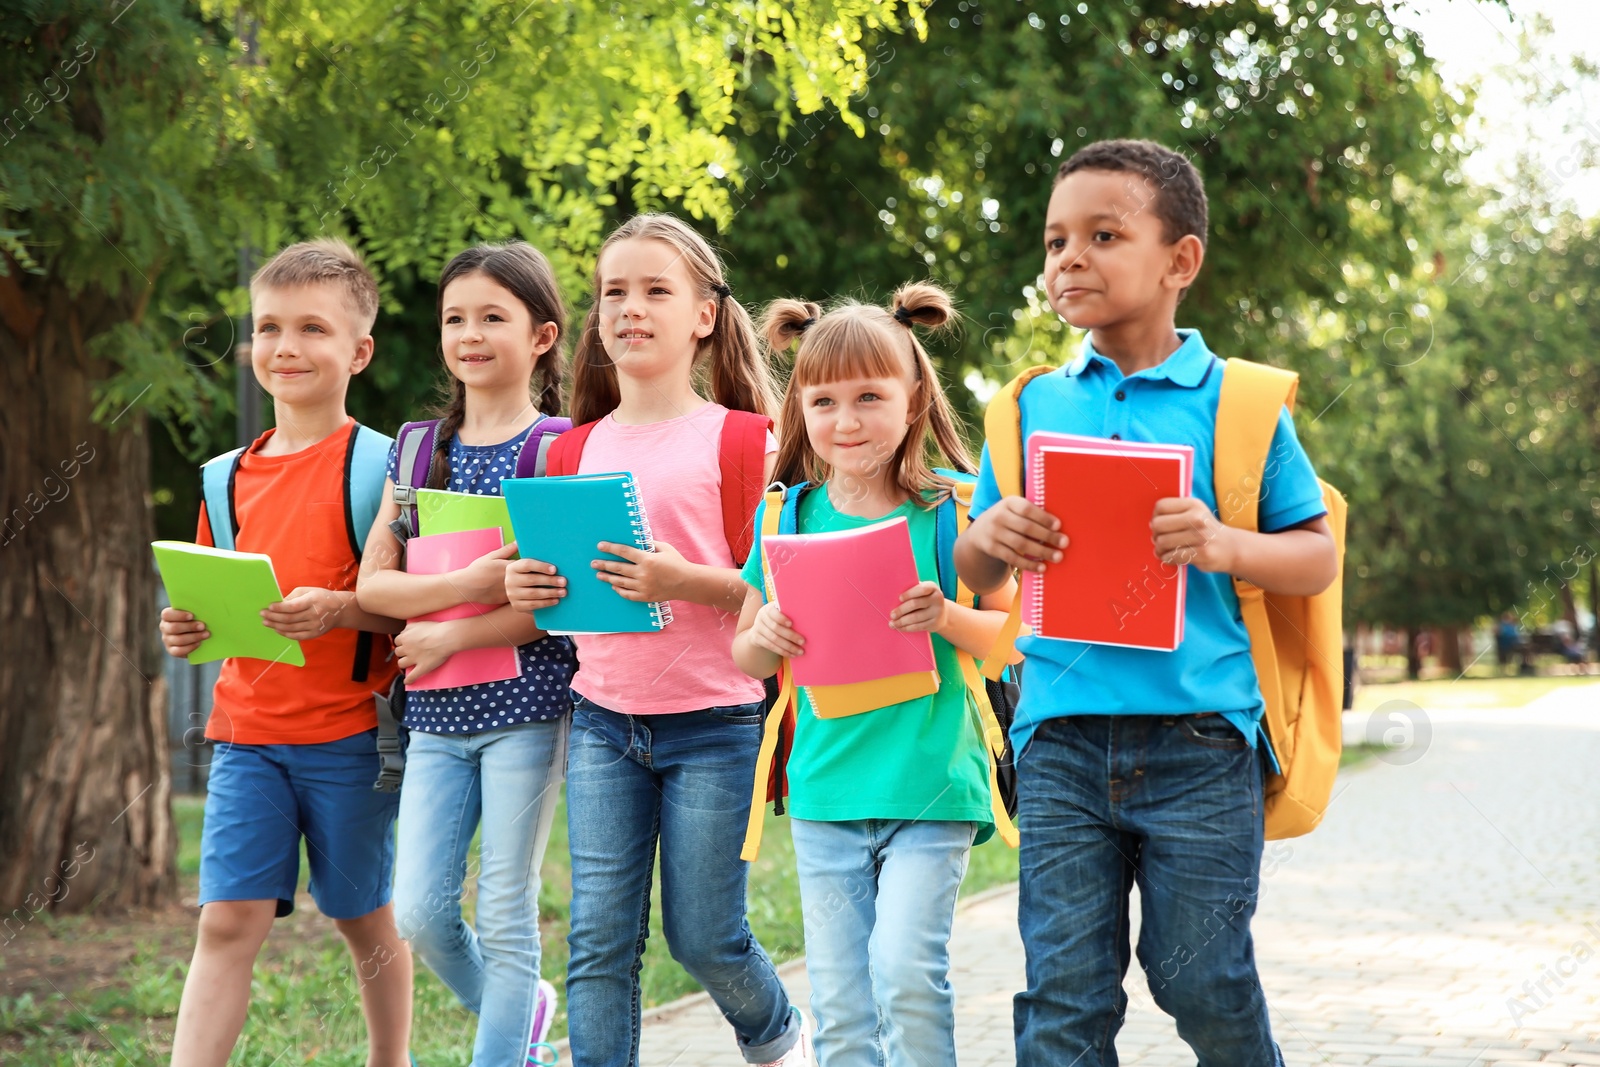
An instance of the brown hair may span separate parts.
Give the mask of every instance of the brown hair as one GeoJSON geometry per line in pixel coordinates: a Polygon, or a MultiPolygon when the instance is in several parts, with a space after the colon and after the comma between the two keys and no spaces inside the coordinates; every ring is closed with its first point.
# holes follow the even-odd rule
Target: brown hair
{"type": "MultiPolygon", "coordinates": [[[[444,292],[449,283],[469,274],[484,274],[506,289],[528,309],[536,329],[549,322],[557,325],[556,341],[536,359],[529,385],[529,403],[546,416],[560,413],[564,375],[564,339],[567,310],[548,258],[530,244],[516,241],[503,244],[480,244],[457,254],[445,267],[438,282],[437,315],[442,326],[444,292]]],[[[447,375],[444,400],[435,413],[440,419],[428,479],[428,487],[441,488],[449,483],[449,443],[458,431],[465,415],[465,385],[453,375],[447,375]]]]}
{"type": "Polygon", "coordinates": [[[680,256],[701,299],[716,299],[717,312],[713,331],[696,345],[695,363],[709,353],[709,385],[712,399],[727,408],[773,416],[778,408],[777,392],[771,369],[758,343],[749,314],[731,295],[720,258],[705,239],[679,219],[663,213],[646,213],[629,218],[608,236],[597,257],[594,282],[595,303],[588,314],[574,356],[571,414],[574,424],[590,423],[614,411],[620,402],[620,391],[614,366],[600,338],[600,259],[608,248],[621,241],[638,238],[662,241],[672,247],[680,256]]]}
{"type": "Polygon", "coordinates": [[[807,434],[800,396],[804,387],[859,377],[903,377],[909,371],[914,384],[911,399],[914,415],[890,462],[895,483],[914,499],[930,505],[950,490],[950,480],[934,473],[934,467],[947,466],[969,474],[976,471],[953,410],[940,385],[934,365],[915,334],[914,327],[943,328],[955,314],[951,299],[943,289],[930,283],[909,283],[897,289],[888,308],[847,301],[825,313],[817,304],[790,299],[774,301],[763,316],[762,333],[773,350],[783,351],[801,339],[779,418],[781,437],[774,478],[786,484],[826,481],[831,472],[813,448],[807,434]],[[932,502],[924,497],[930,490],[936,494],[932,502]]]}
{"type": "Polygon", "coordinates": [[[353,316],[358,337],[370,333],[379,306],[379,295],[376,281],[360,255],[347,243],[333,238],[321,238],[290,245],[279,252],[257,270],[249,282],[252,295],[260,288],[284,288],[330,282],[340,289],[353,316]]]}

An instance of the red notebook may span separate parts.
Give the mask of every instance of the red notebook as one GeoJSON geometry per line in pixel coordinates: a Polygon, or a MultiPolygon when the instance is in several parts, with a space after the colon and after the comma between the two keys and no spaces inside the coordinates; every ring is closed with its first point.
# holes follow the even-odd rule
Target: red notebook
{"type": "MultiPolygon", "coordinates": [[[[503,530],[495,528],[416,536],[407,541],[405,564],[408,573],[439,574],[461,569],[481,557],[503,546],[503,530]]],[[[520,676],[521,667],[517,647],[507,645],[470,649],[453,655],[437,668],[406,685],[408,690],[435,690],[512,679],[520,676]]],[[[487,614],[495,610],[493,605],[466,603],[423,615],[412,621],[445,621],[487,614]]]]}
{"type": "Polygon", "coordinates": [[[1060,519],[1070,542],[1061,562],[1047,565],[1043,573],[1024,572],[1022,590],[1024,620],[1038,636],[1166,651],[1176,650],[1183,636],[1187,568],[1163,564],[1155,554],[1150,526],[1157,500],[1192,494],[1193,448],[1182,446],[1118,441],[1040,431],[1029,436],[1027,451],[1028,499],[1060,519]]]}

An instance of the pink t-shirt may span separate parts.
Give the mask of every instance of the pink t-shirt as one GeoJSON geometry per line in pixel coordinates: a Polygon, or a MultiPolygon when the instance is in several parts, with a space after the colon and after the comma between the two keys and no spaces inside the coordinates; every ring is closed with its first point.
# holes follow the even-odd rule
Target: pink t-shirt
{"type": "MultiPolygon", "coordinates": [[[[763,684],[745,675],[733,662],[731,649],[739,614],[685,601],[672,601],[672,622],[657,633],[575,635],[580,666],[571,684],[573,691],[607,710],[632,715],[670,714],[753,702],[764,698],[763,684]]],[[[727,408],[710,402],[690,415],[645,425],[622,425],[609,415],[598,423],[585,443],[578,473],[633,472],[654,540],[672,545],[689,562],[729,569],[730,580],[739,580],[724,530],[721,514],[719,444],[727,408]]],[[[776,442],[769,433],[766,451],[776,451],[776,442]]]]}

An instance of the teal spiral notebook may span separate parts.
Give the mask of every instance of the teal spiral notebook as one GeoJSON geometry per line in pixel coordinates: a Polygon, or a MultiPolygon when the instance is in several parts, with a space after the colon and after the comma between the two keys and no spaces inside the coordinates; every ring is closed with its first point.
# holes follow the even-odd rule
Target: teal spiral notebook
{"type": "Polygon", "coordinates": [[[629,601],[600,579],[591,564],[596,559],[618,559],[598,551],[597,544],[604,541],[650,550],[654,542],[632,473],[602,474],[506,479],[500,483],[521,557],[553,564],[567,580],[567,595],[558,606],[533,613],[538,627],[554,634],[638,633],[659,631],[671,622],[670,604],[629,601]]]}

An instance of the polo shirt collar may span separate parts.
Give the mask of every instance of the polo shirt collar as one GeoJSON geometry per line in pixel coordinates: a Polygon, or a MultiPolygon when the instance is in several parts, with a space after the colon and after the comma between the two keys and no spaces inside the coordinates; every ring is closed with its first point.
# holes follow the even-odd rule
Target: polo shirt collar
{"type": "MultiPolygon", "coordinates": [[[[1169,380],[1180,387],[1197,388],[1206,378],[1216,358],[1206,345],[1198,329],[1178,329],[1181,346],[1159,365],[1141,371],[1129,377],[1169,380]]],[[[1095,351],[1090,339],[1086,335],[1079,356],[1064,369],[1068,376],[1078,376],[1096,361],[1121,376],[1120,368],[1110,359],[1095,351]]]]}

